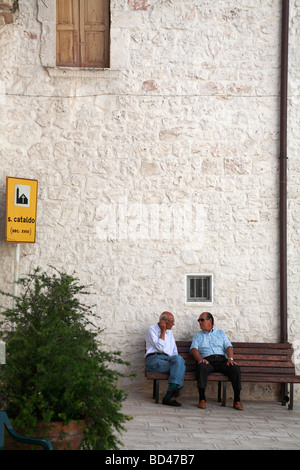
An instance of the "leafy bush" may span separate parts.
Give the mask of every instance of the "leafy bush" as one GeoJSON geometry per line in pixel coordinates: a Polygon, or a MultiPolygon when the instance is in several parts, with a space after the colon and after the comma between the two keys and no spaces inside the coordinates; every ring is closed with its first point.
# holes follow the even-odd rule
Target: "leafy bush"
{"type": "MultiPolygon", "coordinates": [[[[103,332],[91,322],[95,316],[90,307],[83,304],[79,298],[88,294],[85,287],[80,285],[77,278],[58,271],[51,275],[36,269],[33,273],[21,279],[22,292],[15,300],[15,308],[5,310],[2,314],[0,338],[6,343],[6,363],[1,369],[0,406],[5,409],[15,426],[28,435],[34,431],[39,421],[66,421],[84,419],[87,423],[83,447],[87,449],[118,449],[121,444],[118,436],[124,429],[124,423],[131,418],[122,413],[122,403],[126,398],[126,392],[118,388],[118,379],[121,374],[116,368],[130,365],[121,359],[120,351],[110,352],[104,351],[98,338],[103,332]],[[108,366],[115,364],[114,369],[108,366]]],[[[0,292],[5,295],[12,296],[6,293],[0,292]]]]}

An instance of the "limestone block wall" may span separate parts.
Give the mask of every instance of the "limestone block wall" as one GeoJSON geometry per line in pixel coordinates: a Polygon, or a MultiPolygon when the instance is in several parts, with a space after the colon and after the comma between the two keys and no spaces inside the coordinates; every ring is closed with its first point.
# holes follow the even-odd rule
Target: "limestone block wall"
{"type": "Polygon", "coordinates": [[[4,2],[0,2],[0,28],[2,28],[7,25],[13,23],[16,17],[16,13],[18,6],[18,0],[8,0],[4,2]]]}
{"type": "MultiPolygon", "coordinates": [[[[176,1],[170,0],[111,0],[111,70],[58,69],[55,65],[55,1],[19,0],[19,13],[15,21],[0,31],[0,102],[1,106],[0,229],[4,234],[5,176],[39,179],[36,243],[21,245],[20,273],[24,275],[38,266],[48,269],[49,265],[77,273],[83,283],[90,285],[91,304],[95,303],[100,323],[105,329],[103,339],[108,348],[119,348],[138,376],[133,382],[125,382],[127,388],[146,386],[143,371],[144,335],[147,326],[154,323],[164,309],[175,314],[174,335],[179,339],[191,338],[198,327],[196,320],[200,312],[209,309],[215,316],[217,328],[225,329],[232,341],[279,341],[278,180],[281,1],[277,0],[176,1]],[[190,273],[211,273],[214,280],[213,305],[192,305],[185,302],[185,276],[190,273]]],[[[288,154],[288,267],[289,339],[296,348],[295,360],[299,364],[300,334],[299,311],[299,139],[299,0],[290,0],[290,19],[288,154]]],[[[5,243],[3,234],[0,241],[0,286],[12,292],[15,246],[5,243]]],[[[269,387],[253,387],[248,391],[252,397],[271,394],[269,387]]]]}

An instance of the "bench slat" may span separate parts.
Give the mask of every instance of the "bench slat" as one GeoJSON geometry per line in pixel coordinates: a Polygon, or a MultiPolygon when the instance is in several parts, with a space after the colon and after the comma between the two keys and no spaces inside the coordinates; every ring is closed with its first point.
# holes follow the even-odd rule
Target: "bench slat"
{"type": "MultiPolygon", "coordinates": [[[[279,355],[280,356],[254,355],[247,355],[235,354],[233,359],[237,362],[241,363],[247,361],[256,362],[259,366],[259,363],[266,363],[266,364],[274,362],[281,364],[288,364],[293,365],[293,360],[292,362],[291,358],[279,355]]],[[[185,362],[195,363],[195,360],[191,354],[185,353],[180,353],[180,355],[187,361],[185,362]]]]}
{"type": "MultiPolygon", "coordinates": [[[[278,355],[282,355],[283,357],[287,357],[292,356],[293,350],[288,349],[274,348],[267,349],[259,348],[239,348],[235,347],[234,350],[235,355],[237,354],[256,355],[254,354],[263,355],[271,355],[275,356],[278,355]]],[[[189,354],[190,352],[190,345],[188,346],[184,346],[178,347],[178,353],[181,354],[189,354]]]]}
{"type": "MultiPolygon", "coordinates": [[[[276,348],[285,349],[292,349],[292,344],[290,343],[264,343],[256,342],[258,343],[253,342],[249,343],[245,342],[232,342],[233,347],[244,347],[253,349],[257,348],[272,349],[276,348]]],[[[177,342],[176,340],[177,347],[181,347],[182,346],[186,347],[190,347],[191,343],[191,340],[178,340],[177,342]]]]}

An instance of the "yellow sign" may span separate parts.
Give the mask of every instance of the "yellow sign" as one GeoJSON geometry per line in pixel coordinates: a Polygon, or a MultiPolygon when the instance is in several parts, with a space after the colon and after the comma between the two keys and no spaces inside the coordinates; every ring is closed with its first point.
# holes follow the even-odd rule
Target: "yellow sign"
{"type": "Polygon", "coordinates": [[[37,197],[37,190],[38,184],[37,180],[6,177],[6,209],[5,232],[5,241],[8,242],[21,243],[19,242],[31,243],[35,243],[36,219],[37,197]]]}

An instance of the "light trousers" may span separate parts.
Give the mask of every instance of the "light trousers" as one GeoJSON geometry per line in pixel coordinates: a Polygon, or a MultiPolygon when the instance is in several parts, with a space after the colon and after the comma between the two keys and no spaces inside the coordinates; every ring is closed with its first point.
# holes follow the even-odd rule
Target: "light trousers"
{"type": "Polygon", "coordinates": [[[146,370],[156,372],[169,373],[169,377],[168,382],[170,387],[171,384],[177,384],[180,388],[183,384],[184,378],[186,368],[184,359],[179,355],[170,356],[160,355],[151,355],[146,357],[146,370]]]}

